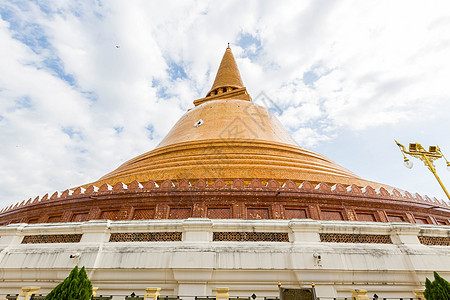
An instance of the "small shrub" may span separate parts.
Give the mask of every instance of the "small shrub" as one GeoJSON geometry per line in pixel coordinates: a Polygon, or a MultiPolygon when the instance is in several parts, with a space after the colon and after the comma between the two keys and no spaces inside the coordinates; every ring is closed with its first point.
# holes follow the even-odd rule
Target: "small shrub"
{"type": "Polygon", "coordinates": [[[55,287],[45,298],[45,300],[90,300],[92,296],[92,286],[91,282],[87,276],[84,266],[78,272],[78,266],[75,266],[66,279],[55,287]]]}
{"type": "Polygon", "coordinates": [[[425,284],[426,288],[424,292],[424,295],[427,300],[450,300],[450,283],[443,278],[436,272],[434,272],[434,279],[435,279],[432,283],[427,277],[425,284]]]}

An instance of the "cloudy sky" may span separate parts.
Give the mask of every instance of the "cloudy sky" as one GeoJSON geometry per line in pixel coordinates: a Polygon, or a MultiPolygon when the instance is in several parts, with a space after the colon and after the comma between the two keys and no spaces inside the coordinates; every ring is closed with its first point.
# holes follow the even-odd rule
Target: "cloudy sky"
{"type": "MultiPolygon", "coordinates": [[[[444,1],[325,1],[136,1],[2,0],[0,6],[0,207],[94,181],[127,160],[156,146],[182,114],[193,106],[192,100],[205,96],[211,86],[226,45],[230,42],[245,84],[254,100],[262,91],[272,100],[262,103],[278,116],[299,145],[319,152],[364,178],[421,194],[446,199],[431,173],[416,159],[414,169],[406,169],[394,139],[405,144],[419,142],[426,146],[438,144],[450,159],[450,2],[444,1]]],[[[435,163],[442,180],[450,187],[450,176],[442,159],[435,163]]]]}

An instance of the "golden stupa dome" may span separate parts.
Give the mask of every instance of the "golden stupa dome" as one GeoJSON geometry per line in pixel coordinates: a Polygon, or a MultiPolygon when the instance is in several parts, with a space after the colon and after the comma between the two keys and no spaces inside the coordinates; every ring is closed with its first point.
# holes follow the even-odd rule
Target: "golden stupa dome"
{"type": "Polygon", "coordinates": [[[254,179],[259,179],[264,183],[273,178],[283,184],[287,179],[299,183],[306,181],[317,183],[324,182],[332,185],[336,184],[364,186],[369,185],[376,188],[382,185],[364,180],[322,155],[298,146],[274,115],[263,107],[253,103],[244,86],[231,49],[227,47],[213,85],[206,97],[194,101],[194,108],[185,113],[156,148],[128,161],[93,184],[99,186],[105,183],[112,185],[118,182],[130,183],[135,180],[141,182],[152,180],[159,182],[169,179],[176,182],[182,179],[195,180],[206,179],[209,184],[220,178],[228,182],[238,178],[242,179],[247,183],[254,179]]]}

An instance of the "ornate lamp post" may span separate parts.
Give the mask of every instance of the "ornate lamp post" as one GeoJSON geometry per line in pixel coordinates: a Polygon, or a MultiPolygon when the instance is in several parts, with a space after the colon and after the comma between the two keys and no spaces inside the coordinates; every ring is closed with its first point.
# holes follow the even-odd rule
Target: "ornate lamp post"
{"type": "Polygon", "coordinates": [[[449,193],[440,179],[437,174],[436,169],[433,162],[439,158],[443,158],[446,162],[447,166],[447,170],[450,171],[450,162],[446,159],[444,155],[441,151],[438,146],[429,146],[429,150],[427,151],[418,143],[410,143],[408,152],[403,145],[395,141],[403,155],[404,159],[404,166],[410,169],[413,167],[413,163],[407,158],[405,154],[407,154],[422,161],[428,169],[432,172],[444,191],[450,201],[450,195],[449,193]]]}

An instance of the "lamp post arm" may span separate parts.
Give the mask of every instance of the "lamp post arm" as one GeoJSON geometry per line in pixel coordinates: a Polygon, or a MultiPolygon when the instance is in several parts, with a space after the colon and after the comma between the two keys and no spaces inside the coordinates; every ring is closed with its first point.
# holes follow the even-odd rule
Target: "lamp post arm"
{"type": "Polygon", "coordinates": [[[450,200],[450,195],[449,193],[442,182],[437,174],[436,170],[434,166],[430,161],[427,156],[428,155],[423,154],[421,158],[423,158],[420,160],[422,160],[434,175],[437,180],[444,191],[449,200],[450,200]]]}
{"type": "Polygon", "coordinates": [[[399,148],[403,156],[405,162],[408,161],[408,160],[405,154],[406,150],[404,146],[395,140],[394,140],[397,145],[399,148]]]}
{"type": "Polygon", "coordinates": [[[446,162],[447,166],[450,166],[450,163],[447,159],[442,152],[438,146],[438,151],[441,156],[443,157],[446,162]]]}
{"type": "Polygon", "coordinates": [[[402,153],[406,152],[406,150],[404,146],[404,145],[401,144],[395,140],[394,140],[400,149],[400,150],[402,153]]]}

